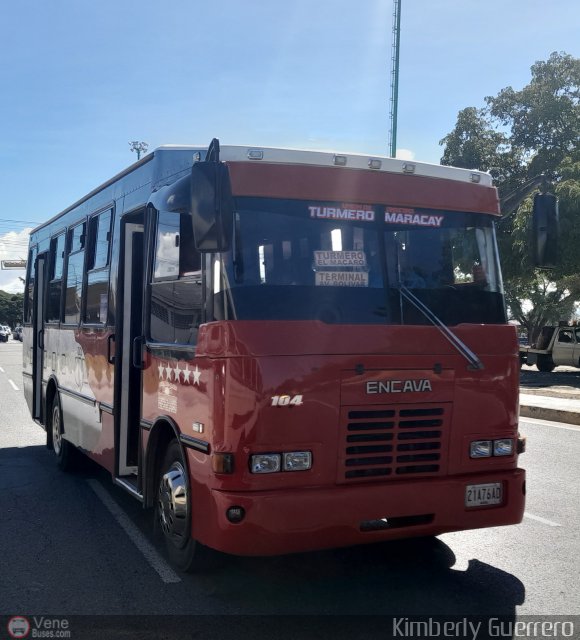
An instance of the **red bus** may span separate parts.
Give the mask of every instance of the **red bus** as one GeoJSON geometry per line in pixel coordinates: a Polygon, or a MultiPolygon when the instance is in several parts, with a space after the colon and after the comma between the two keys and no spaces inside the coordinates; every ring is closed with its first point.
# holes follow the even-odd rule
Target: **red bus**
{"type": "Polygon", "coordinates": [[[221,147],[215,139],[209,147],[161,147],[31,232],[25,301],[24,388],[32,416],[47,432],[47,443],[62,468],[68,468],[80,451],[110,471],[113,480],[149,508],[174,564],[185,571],[202,565],[213,550],[240,555],[274,555],[521,522],[524,508],[525,472],[516,465],[524,444],[518,435],[518,344],[515,330],[507,321],[495,233],[500,203],[488,173],[378,157],[265,148],[221,147]]]}

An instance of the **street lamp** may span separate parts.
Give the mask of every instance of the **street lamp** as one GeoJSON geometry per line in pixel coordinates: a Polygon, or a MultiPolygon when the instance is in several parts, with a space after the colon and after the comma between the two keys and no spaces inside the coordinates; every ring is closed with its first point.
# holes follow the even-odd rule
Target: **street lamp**
{"type": "Polygon", "coordinates": [[[146,153],[149,145],[145,142],[139,141],[129,141],[130,150],[137,153],[138,161],[140,158],[142,153],[146,153]]]}

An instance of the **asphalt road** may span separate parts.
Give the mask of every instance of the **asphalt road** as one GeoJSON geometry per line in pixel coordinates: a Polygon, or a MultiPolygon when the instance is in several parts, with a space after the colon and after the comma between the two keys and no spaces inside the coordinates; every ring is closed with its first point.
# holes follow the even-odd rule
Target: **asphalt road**
{"type": "MultiPolygon", "coordinates": [[[[521,430],[528,439],[528,452],[519,459],[528,472],[527,514],[522,525],[443,535],[435,541],[395,543],[274,558],[233,559],[212,575],[174,575],[150,538],[150,516],[133,499],[111,483],[110,476],[91,464],[71,475],[60,472],[44,443],[44,431],[31,421],[22,393],[21,344],[11,341],[0,346],[0,616],[115,614],[120,616],[214,614],[221,622],[219,638],[227,636],[229,614],[300,615],[382,614],[397,615],[568,615],[580,613],[580,473],[580,427],[529,420],[522,421],[521,430]]],[[[358,637],[345,631],[344,637],[358,637]]]]}

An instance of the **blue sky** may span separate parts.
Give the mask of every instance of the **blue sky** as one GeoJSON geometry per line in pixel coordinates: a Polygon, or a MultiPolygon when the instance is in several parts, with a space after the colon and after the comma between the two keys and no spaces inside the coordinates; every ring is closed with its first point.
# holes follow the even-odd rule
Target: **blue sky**
{"type": "MultiPolygon", "coordinates": [[[[2,6],[3,37],[0,41],[0,183],[3,196],[0,211],[0,259],[23,254],[24,229],[49,218],[137,159],[129,150],[129,140],[144,140],[153,148],[165,143],[206,144],[215,136],[224,143],[328,149],[387,155],[393,0],[122,0],[19,0],[2,6]]],[[[398,146],[404,155],[437,163],[443,151],[437,142],[453,128],[458,111],[467,106],[483,106],[485,97],[509,85],[519,89],[530,80],[530,65],[558,50],[580,57],[580,7],[577,0],[402,0],[402,15],[398,146]]],[[[0,271],[0,289],[19,290],[18,272],[0,271]]]]}

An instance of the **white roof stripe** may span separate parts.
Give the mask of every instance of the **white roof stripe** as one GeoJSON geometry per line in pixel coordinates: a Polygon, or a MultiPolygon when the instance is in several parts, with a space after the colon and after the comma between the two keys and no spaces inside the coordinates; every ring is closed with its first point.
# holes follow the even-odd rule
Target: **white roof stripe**
{"type": "MultiPolygon", "coordinates": [[[[391,158],[384,156],[373,156],[361,154],[326,151],[318,151],[284,148],[275,148],[252,146],[220,145],[220,159],[224,161],[238,161],[295,164],[305,164],[321,166],[335,166],[335,156],[344,156],[346,160],[346,168],[370,169],[369,164],[371,160],[380,160],[380,168],[372,170],[403,174],[411,173],[415,175],[472,183],[487,187],[492,186],[492,178],[490,174],[485,172],[420,162],[391,158]],[[250,159],[248,155],[250,151],[262,151],[262,159],[250,159]],[[414,171],[409,171],[410,166],[414,166],[414,171]]],[[[172,149],[199,151],[206,151],[208,147],[195,145],[189,146],[165,145],[158,148],[163,150],[172,149]]]]}

